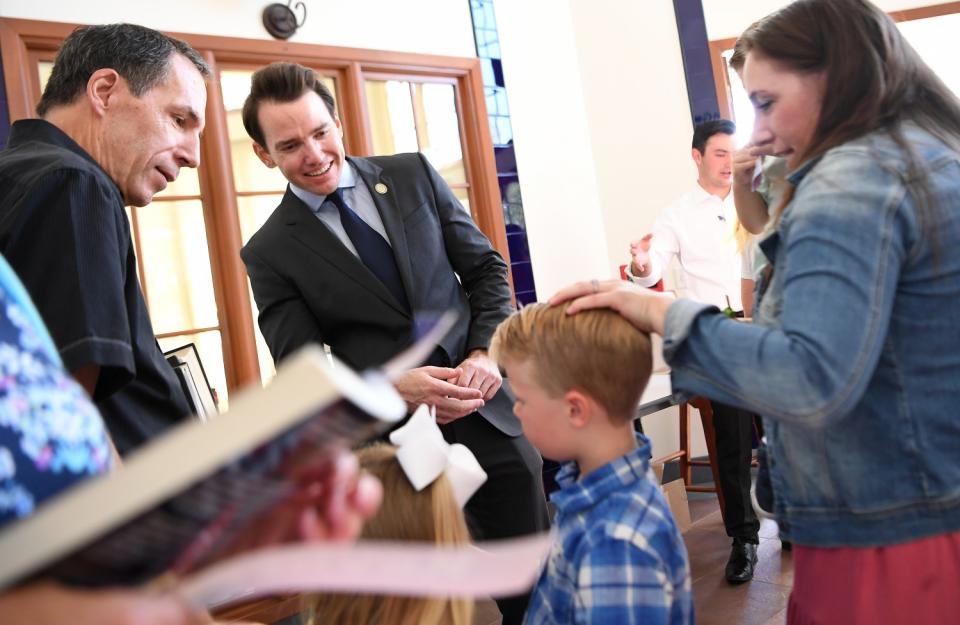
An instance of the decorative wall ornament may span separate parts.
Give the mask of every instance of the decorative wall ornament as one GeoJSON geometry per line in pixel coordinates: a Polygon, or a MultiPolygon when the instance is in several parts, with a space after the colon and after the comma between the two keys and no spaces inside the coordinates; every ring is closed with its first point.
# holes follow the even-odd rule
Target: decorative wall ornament
{"type": "Polygon", "coordinates": [[[274,3],[267,6],[262,13],[263,24],[268,33],[275,38],[283,40],[289,39],[306,21],[306,5],[302,2],[298,2],[293,6],[293,0],[288,0],[287,4],[274,3]],[[298,20],[293,9],[302,10],[302,19],[298,20]]]}

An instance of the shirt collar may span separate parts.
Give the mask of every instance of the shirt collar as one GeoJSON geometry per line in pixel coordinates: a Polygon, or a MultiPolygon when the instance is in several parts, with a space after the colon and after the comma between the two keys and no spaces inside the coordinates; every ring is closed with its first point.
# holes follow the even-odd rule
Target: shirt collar
{"type": "Polygon", "coordinates": [[[719,202],[724,203],[727,199],[732,198],[732,186],[725,199],[721,198],[707,191],[701,186],[699,182],[695,182],[693,192],[692,190],[693,197],[697,203],[707,202],[705,201],[719,202]]]}
{"type": "Polygon", "coordinates": [[[651,456],[651,447],[649,439],[637,432],[637,448],[601,467],[579,480],[579,468],[574,461],[564,464],[555,477],[561,489],[551,495],[550,499],[560,513],[576,513],[594,505],[614,492],[621,491],[626,487],[645,478],[649,467],[649,460],[651,456]]]}
{"type": "MultiPolygon", "coordinates": [[[[289,185],[292,192],[300,199],[314,212],[318,212],[325,201],[327,196],[313,193],[290,183],[289,185]]],[[[353,165],[344,159],[344,164],[338,185],[338,189],[352,188],[356,186],[357,174],[353,165]]]]}

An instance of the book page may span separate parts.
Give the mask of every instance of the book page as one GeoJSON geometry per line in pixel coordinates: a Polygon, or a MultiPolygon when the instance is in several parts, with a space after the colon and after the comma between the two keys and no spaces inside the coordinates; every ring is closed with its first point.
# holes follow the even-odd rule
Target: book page
{"type": "Polygon", "coordinates": [[[215,608],[264,596],[324,592],[344,592],[428,597],[433,596],[504,596],[522,593],[532,587],[555,536],[551,532],[519,538],[457,547],[444,547],[421,543],[385,541],[364,541],[352,544],[306,544],[271,547],[217,564],[183,581],[180,590],[198,607],[215,608]]]}

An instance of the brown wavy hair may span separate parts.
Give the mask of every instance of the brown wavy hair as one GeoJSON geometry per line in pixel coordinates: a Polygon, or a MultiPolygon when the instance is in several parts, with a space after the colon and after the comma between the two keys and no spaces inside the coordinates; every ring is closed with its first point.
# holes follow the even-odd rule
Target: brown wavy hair
{"type": "MultiPolygon", "coordinates": [[[[823,73],[825,80],[824,98],[818,123],[806,152],[797,156],[800,163],[821,156],[833,148],[876,131],[887,131],[905,155],[910,178],[920,184],[911,185],[916,194],[921,222],[926,222],[925,213],[931,209],[926,193],[925,174],[913,150],[904,137],[902,127],[905,122],[913,122],[955,150],[960,151],[960,102],[910,45],[889,16],[867,0],[798,0],[748,27],[735,46],[747,55],[755,54],[778,63],[788,70],[803,73],[823,73]]],[[[790,201],[794,190],[788,188],[778,212],[790,201]]]]}

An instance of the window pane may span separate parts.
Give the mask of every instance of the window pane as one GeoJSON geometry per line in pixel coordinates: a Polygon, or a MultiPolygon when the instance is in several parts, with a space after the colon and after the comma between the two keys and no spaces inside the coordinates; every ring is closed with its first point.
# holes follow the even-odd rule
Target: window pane
{"type": "Polygon", "coordinates": [[[182,167],[176,180],[168,185],[164,190],[156,194],[154,198],[173,197],[195,197],[199,198],[200,194],[198,170],[196,168],[182,167]]]}
{"type": "Polygon", "coordinates": [[[415,85],[415,99],[419,133],[419,148],[446,181],[450,184],[457,184],[467,182],[463,159],[460,132],[456,107],[454,86],[449,84],[422,83],[415,85]]]}
{"type": "MultiPolygon", "coordinates": [[[[252,141],[244,129],[242,121],[242,108],[249,91],[253,71],[245,70],[225,70],[220,72],[220,80],[227,120],[235,184],[238,191],[284,191],[287,182],[277,168],[267,168],[257,157],[251,147],[252,141]]],[[[335,82],[332,77],[322,76],[322,83],[336,96],[335,82]]]]}
{"type": "Polygon", "coordinates": [[[261,375],[261,381],[265,385],[274,377],[275,373],[274,361],[260,329],[258,321],[258,310],[251,288],[250,293],[250,299],[253,319],[259,366],[261,375]]]}
{"type": "Polygon", "coordinates": [[[241,232],[242,242],[244,246],[251,236],[260,228],[282,199],[282,194],[277,193],[260,196],[242,196],[237,198],[237,202],[241,232]]]}
{"type": "Polygon", "coordinates": [[[154,331],[159,334],[193,328],[218,326],[218,322],[202,208],[200,200],[175,202],[156,202],[137,212],[143,265],[147,283],[144,287],[147,294],[154,331]]]}
{"type": "MultiPolygon", "coordinates": [[[[262,225],[279,203],[282,198],[281,194],[271,194],[273,195],[238,197],[237,199],[242,240],[245,245],[249,239],[262,225]]],[[[259,329],[258,318],[258,310],[251,289],[250,298],[257,350],[262,382],[266,384],[274,375],[275,371],[272,357],[259,329]]]]}
{"type": "Polygon", "coordinates": [[[365,85],[370,128],[373,141],[374,154],[379,155],[393,154],[401,152],[415,152],[419,151],[410,92],[410,83],[403,81],[385,81],[369,80],[365,85]]]}
{"type": "Polygon", "coordinates": [[[220,413],[226,412],[228,405],[228,390],[225,378],[221,336],[219,331],[209,331],[193,334],[181,335],[159,339],[158,342],[164,352],[192,343],[196,345],[203,368],[211,387],[215,392],[220,413]]]}
{"type": "Polygon", "coordinates": [[[42,93],[51,75],[54,63],[50,61],[38,61],[38,67],[40,91],[42,93]]]}
{"type": "Polygon", "coordinates": [[[200,197],[200,178],[195,167],[180,167],[180,173],[174,181],[167,185],[167,188],[153,196],[158,198],[165,197],[200,197]]]}
{"type": "Polygon", "coordinates": [[[227,116],[228,133],[230,141],[230,148],[235,188],[239,191],[277,191],[282,192],[286,187],[287,182],[278,168],[269,168],[262,163],[252,149],[252,141],[244,130],[240,111],[228,111],[227,116]]]}

